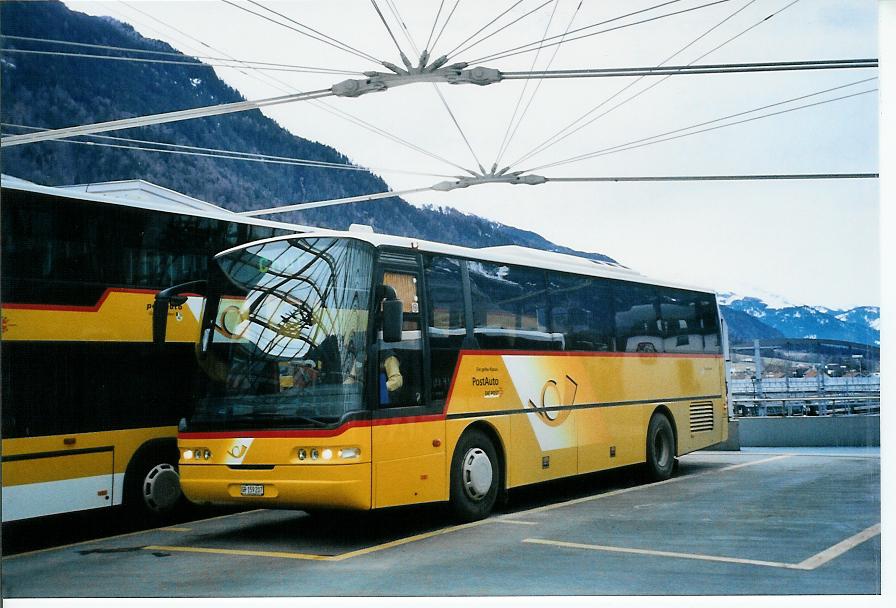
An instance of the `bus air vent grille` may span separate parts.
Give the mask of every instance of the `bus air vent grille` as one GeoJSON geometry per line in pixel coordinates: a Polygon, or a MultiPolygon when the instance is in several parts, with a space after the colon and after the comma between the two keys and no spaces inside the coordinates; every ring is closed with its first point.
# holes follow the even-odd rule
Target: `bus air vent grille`
{"type": "Polygon", "coordinates": [[[417,263],[416,256],[412,254],[406,254],[390,251],[384,251],[380,250],[379,257],[382,264],[415,267],[417,263]]]}
{"type": "Polygon", "coordinates": [[[690,430],[692,433],[697,432],[712,431],[714,427],[713,412],[713,405],[711,401],[691,402],[689,411],[690,423],[690,430]]]}

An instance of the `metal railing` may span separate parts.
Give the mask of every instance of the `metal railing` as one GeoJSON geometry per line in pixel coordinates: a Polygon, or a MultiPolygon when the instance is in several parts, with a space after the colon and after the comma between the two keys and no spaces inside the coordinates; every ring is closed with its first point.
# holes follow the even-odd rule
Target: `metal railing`
{"type": "Polygon", "coordinates": [[[736,417],[752,416],[842,415],[880,413],[880,376],[837,378],[819,376],[815,378],[771,378],[730,380],[732,408],[736,417]]]}

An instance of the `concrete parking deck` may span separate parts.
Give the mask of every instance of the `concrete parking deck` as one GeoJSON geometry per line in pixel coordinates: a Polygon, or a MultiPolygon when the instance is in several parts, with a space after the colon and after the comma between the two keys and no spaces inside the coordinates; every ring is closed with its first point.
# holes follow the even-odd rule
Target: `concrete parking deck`
{"type": "Polygon", "coordinates": [[[452,526],[433,508],[400,509],[381,513],[312,517],[297,511],[249,511],[3,558],[3,597],[74,597],[398,595],[880,594],[880,459],[866,450],[840,450],[835,453],[738,453],[704,452],[683,457],[677,475],[666,482],[633,486],[631,469],[531,488],[515,493],[507,510],[481,522],[452,526]]]}

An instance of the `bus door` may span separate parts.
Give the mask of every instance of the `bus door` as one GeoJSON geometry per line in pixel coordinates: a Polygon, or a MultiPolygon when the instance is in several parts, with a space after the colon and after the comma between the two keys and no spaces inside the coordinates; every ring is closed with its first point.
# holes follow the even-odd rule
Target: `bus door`
{"type": "Polygon", "coordinates": [[[378,317],[375,349],[376,359],[376,396],[372,414],[373,488],[374,507],[380,507],[447,499],[447,483],[445,479],[445,424],[440,407],[431,406],[428,357],[423,329],[427,320],[423,319],[421,259],[419,255],[385,250],[380,253],[379,282],[392,288],[403,305],[404,321],[401,342],[384,344],[378,317]]]}

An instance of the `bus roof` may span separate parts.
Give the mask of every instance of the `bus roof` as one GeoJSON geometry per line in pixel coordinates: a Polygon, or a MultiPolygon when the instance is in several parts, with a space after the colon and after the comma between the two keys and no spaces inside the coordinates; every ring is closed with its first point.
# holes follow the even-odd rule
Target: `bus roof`
{"type": "Polygon", "coordinates": [[[495,263],[520,265],[576,274],[621,280],[709,293],[715,292],[711,289],[648,277],[636,271],[616,263],[594,260],[582,257],[513,245],[472,248],[399,236],[380,234],[367,231],[342,231],[317,229],[306,233],[280,236],[240,245],[220,253],[216,257],[263,243],[282,241],[298,237],[305,238],[325,237],[350,238],[368,243],[376,247],[395,247],[495,263]]]}
{"type": "Polygon", "coordinates": [[[78,200],[125,206],[171,213],[176,213],[226,221],[277,228],[299,232],[317,230],[316,228],[297,224],[265,220],[244,216],[209,202],[203,201],[143,180],[127,180],[63,186],[44,186],[19,178],[3,174],[0,183],[4,189],[11,189],[78,200]]]}

